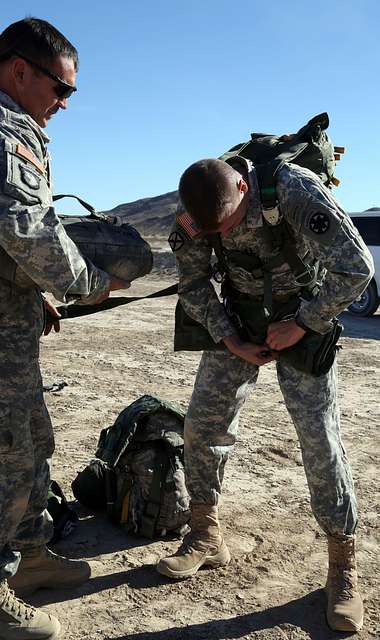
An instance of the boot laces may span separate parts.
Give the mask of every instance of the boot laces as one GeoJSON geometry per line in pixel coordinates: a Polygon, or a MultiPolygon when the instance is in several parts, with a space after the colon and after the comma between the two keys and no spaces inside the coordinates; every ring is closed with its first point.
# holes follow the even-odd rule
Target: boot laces
{"type": "Polygon", "coordinates": [[[10,614],[14,614],[15,617],[22,618],[29,620],[35,615],[36,609],[30,605],[27,604],[23,601],[16,597],[14,591],[9,588],[8,589],[6,594],[1,607],[7,610],[10,614]]]}
{"type": "Polygon", "coordinates": [[[178,551],[178,555],[190,554],[194,551],[206,552],[210,548],[218,546],[218,542],[213,540],[206,534],[202,532],[198,531],[190,531],[183,539],[182,543],[178,551]]]}
{"type": "Polygon", "coordinates": [[[350,570],[344,570],[338,567],[337,566],[338,570],[332,578],[332,586],[339,592],[342,599],[348,600],[354,597],[356,589],[356,581],[350,570]]]}

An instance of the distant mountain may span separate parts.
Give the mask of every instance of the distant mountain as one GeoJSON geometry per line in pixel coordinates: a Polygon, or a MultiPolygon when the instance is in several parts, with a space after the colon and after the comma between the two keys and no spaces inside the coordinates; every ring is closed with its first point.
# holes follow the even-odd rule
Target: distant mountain
{"type": "Polygon", "coordinates": [[[151,235],[168,236],[173,221],[178,199],[177,191],[173,191],[162,195],[140,199],[133,202],[119,205],[110,210],[101,212],[109,216],[125,217],[127,222],[136,227],[138,231],[145,235],[151,235]]]}

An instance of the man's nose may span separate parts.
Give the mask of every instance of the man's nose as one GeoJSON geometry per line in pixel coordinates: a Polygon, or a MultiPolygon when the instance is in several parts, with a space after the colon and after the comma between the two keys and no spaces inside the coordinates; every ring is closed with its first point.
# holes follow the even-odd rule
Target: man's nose
{"type": "Polygon", "coordinates": [[[67,109],[68,103],[68,98],[58,99],[58,104],[59,108],[63,109],[67,109]]]}

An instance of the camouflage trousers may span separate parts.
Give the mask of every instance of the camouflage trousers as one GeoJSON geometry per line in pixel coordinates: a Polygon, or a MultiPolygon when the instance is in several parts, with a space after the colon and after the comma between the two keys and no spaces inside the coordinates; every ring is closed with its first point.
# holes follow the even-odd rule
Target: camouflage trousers
{"type": "Polygon", "coordinates": [[[46,543],[52,536],[52,521],[46,509],[47,495],[50,479],[50,461],[54,448],[54,441],[51,422],[43,398],[41,377],[38,360],[39,352],[39,339],[43,328],[44,316],[43,305],[40,292],[36,289],[22,289],[0,278],[0,489],[0,579],[16,573],[21,553],[33,547],[46,543]]]}
{"type": "MultiPolygon", "coordinates": [[[[355,530],[357,519],[356,501],[350,467],[340,438],[340,418],[337,394],[337,373],[335,364],[327,374],[317,378],[303,373],[284,363],[277,362],[277,376],[287,409],[295,426],[300,444],[304,467],[310,492],[312,510],[317,521],[325,532],[331,534],[343,533],[350,534],[355,530]]],[[[239,413],[249,392],[254,389],[260,368],[228,353],[226,351],[203,352],[185,422],[185,458],[186,484],[193,503],[217,504],[221,492],[225,464],[235,442],[238,429],[239,413]]]]}

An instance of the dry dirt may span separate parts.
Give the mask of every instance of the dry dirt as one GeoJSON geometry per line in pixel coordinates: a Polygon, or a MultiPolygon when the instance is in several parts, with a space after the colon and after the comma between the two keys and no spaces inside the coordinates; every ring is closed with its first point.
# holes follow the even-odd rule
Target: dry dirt
{"type": "MultiPolygon", "coordinates": [[[[326,573],[325,541],[311,514],[297,439],[278,388],[273,365],[262,368],[258,388],[243,410],[238,444],[227,466],[221,512],[223,529],[234,558],[227,569],[201,570],[195,578],[174,583],[159,575],[153,566],[161,556],[173,551],[179,542],[168,540],[150,541],[125,535],[100,515],[91,514],[73,502],[82,519],[74,534],[54,547],[56,551],[91,561],[93,576],[88,583],[72,591],[40,591],[29,600],[38,606],[44,606],[61,619],[66,640],[92,639],[173,640],[177,639],[324,640],[349,636],[331,632],[325,624],[323,586],[326,573]]],[[[56,440],[53,474],[71,500],[71,481],[94,454],[100,429],[113,423],[120,410],[146,392],[179,402],[185,408],[190,397],[199,358],[199,353],[172,353],[174,298],[139,301],[125,307],[62,323],[61,333],[42,339],[42,366],[45,384],[64,380],[68,385],[58,393],[46,393],[46,400],[55,426],[56,440]]],[[[343,316],[346,328],[339,357],[342,430],[354,473],[361,514],[359,533],[359,570],[366,611],[364,630],[356,637],[365,640],[380,638],[379,607],[379,507],[378,472],[379,432],[380,315],[367,320],[343,316]]],[[[158,255],[160,271],[132,285],[131,295],[149,293],[175,282],[169,254],[158,255]]]]}

